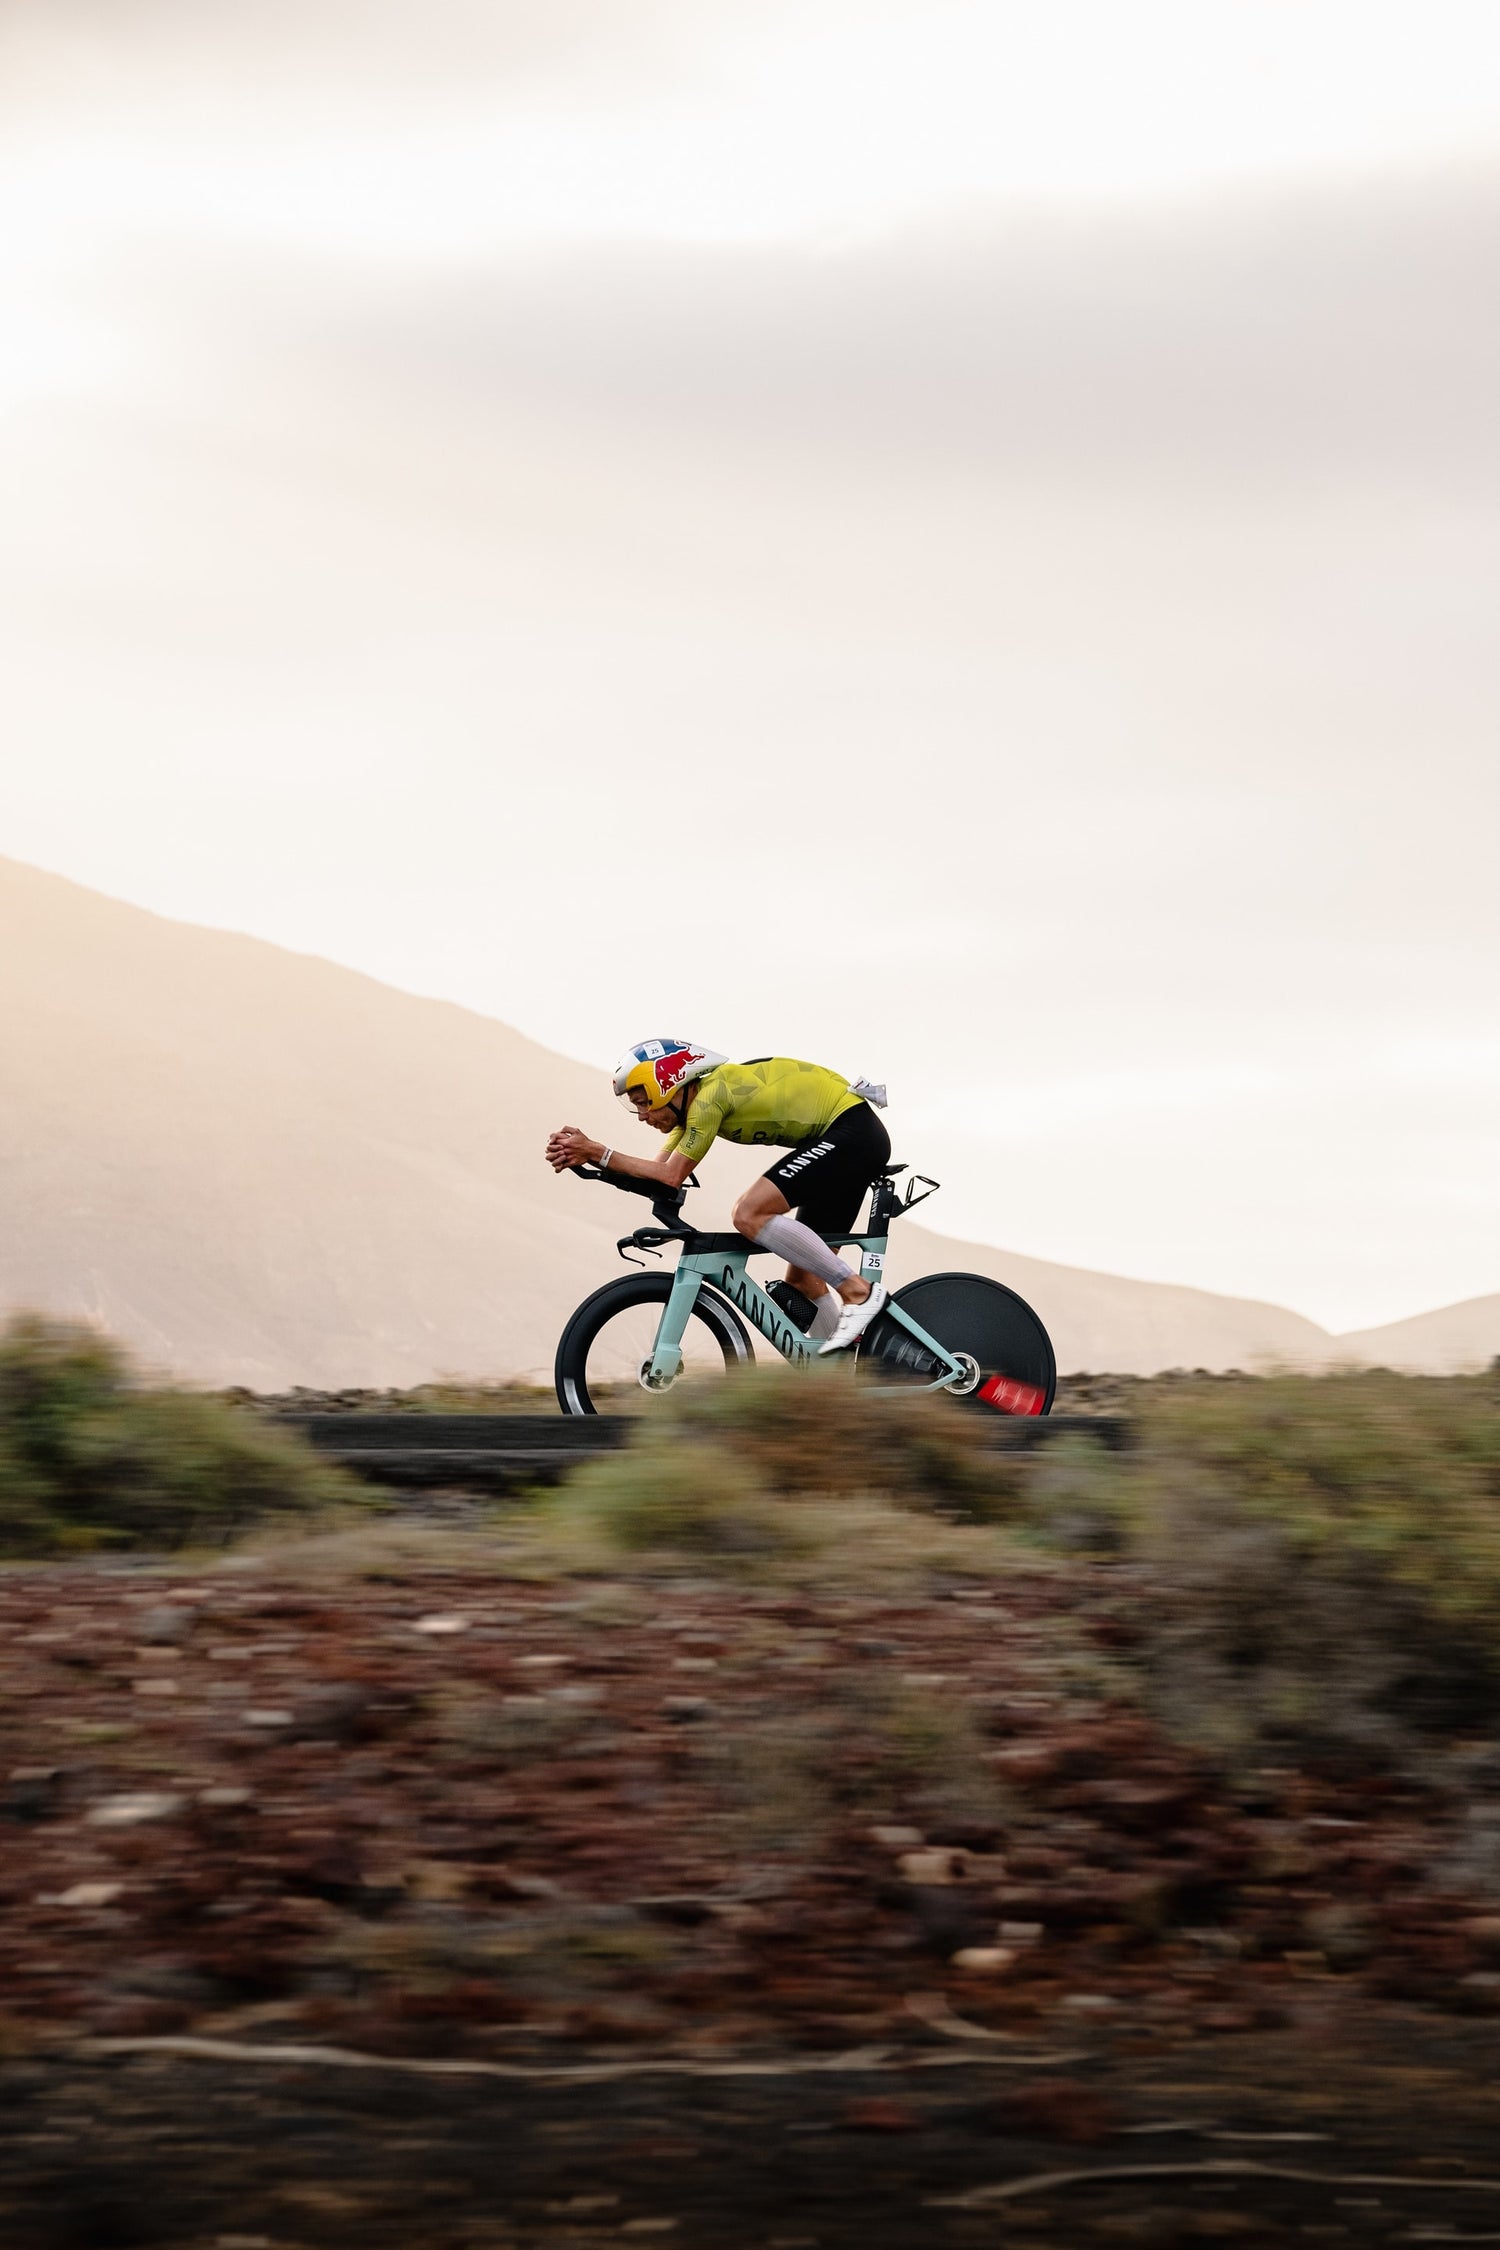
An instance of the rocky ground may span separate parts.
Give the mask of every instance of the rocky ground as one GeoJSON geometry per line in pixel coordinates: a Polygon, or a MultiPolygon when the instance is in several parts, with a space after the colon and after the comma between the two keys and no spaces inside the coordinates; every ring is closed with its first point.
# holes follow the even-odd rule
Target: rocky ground
{"type": "Polygon", "coordinates": [[[685,2244],[1005,2243],[1500,2239],[1500,1911],[1488,1882],[1500,1820],[1500,1774],[1476,1754],[1465,1786],[1279,1766],[1223,1781],[1140,1714],[1119,1665],[1138,1585],[1123,1565],[1037,1562],[1000,1581],[927,1571],[901,1591],[833,1592],[623,1572],[550,1577],[465,1534],[395,1528],[201,1567],[34,1565],[0,1575],[0,2213],[16,2250],[133,2244],[567,2245],[660,2237],[685,2244]]]}

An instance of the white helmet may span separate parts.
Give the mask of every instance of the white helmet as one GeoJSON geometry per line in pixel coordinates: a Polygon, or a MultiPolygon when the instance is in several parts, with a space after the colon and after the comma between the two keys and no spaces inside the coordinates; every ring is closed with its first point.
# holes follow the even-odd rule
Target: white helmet
{"type": "Polygon", "coordinates": [[[613,1090],[617,1097],[626,1098],[636,1086],[645,1091],[647,1108],[658,1109],[668,1104],[676,1090],[730,1059],[712,1050],[678,1039],[645,1039],[628,1049],[613,1073],[613,1090]]]}

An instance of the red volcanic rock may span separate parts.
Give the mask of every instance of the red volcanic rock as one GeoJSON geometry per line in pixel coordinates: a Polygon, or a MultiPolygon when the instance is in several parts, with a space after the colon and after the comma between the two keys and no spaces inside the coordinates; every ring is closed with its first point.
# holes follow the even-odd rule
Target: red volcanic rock
{"type": "MultiPolygon", "coordinates": [[[[182,1586],[76,1567],[15,1570],[0,1580],[0,1991],[14,2020],[131,2030],[217,2028],[256,2038],[290,2022],[332,2044],[494,2056],[496,2036],[838,2048],[914,2040],[980,2051],[987,2031],[1032,2030],[1072,1998],[1113,2003],[1059,2014],[1068,2044],[1139,2028],[1174,2037],[1273,2021],[1286,2009],[1369,1989],[1450,2009],[1489,2012],[1500,1962],[1500,1917],[1461,1884],[1463,1805],[1389,1780],[1278,1770],[1222,1784],[1137,1712],[1081,1694],[1062,1657],[1087,1622],[1092,1566],[1025,1580],[986,1601],[769,1599],[708,1585],[633,1588],[616,1623],[589,1613],[599,1599],[456,1568],[301,1589],[265,1567],[182,1586]],[[892,1721],[913,1678],[954,1735],[911,1742],[892,1721]],[[1003,1974],[949,1973],[942,1963],[1012,1951],[1003,1974]],[[938,1982],[948,1998],[919,2022],[907,1997],[938,1982]],[[712,1706],[683,1686],[713,1652],[712,1706]],[[137,1696],[133,1679],[170,1676],[172,1696],[137,1696]],[[416,1632],[413,1620],[457,1617],[465,1631],[416,1632]],[[249,1711],[285,1713],[284,1724],[247,1725],[249,1711]]],[[[1065,2139],[1093,2131],[1084,2088],[1001,2129],[1065,2139]]]]}

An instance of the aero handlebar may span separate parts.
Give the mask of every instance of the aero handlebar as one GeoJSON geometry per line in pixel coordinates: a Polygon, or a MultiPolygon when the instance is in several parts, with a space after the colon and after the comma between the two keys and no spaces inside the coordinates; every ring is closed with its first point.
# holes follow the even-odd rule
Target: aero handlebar
{"type": "Polygon", "coordinates": [[[686,1196],[686,1186],[672,1190],[662,1184],[604,1170],[594,1165],[579,1164],[568,1168],[578,1177],[592,1181],[602,1181],[621,1191],[641,1196],[649,1200],[657,1223],[672,1234],[686,1234],[692,1231],[680,1216],[686,1196]]]}

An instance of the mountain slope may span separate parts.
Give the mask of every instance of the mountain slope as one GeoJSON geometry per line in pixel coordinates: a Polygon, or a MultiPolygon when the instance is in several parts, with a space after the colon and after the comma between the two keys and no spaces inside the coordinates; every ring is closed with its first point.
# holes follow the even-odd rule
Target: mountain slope
{"type": "Polygon", "coordinates": [[[578,1113],[598,1089],[592,1074],[483,1019],[253,940],[177,925],[8,862],[0,862],[0,1301],[81,1312],[107,1325],[156,1362],[212,1380],[257,1384],[415,1381],[437,1370],[501,1370],[538,1361],[537,1330],[549,1331],[599,1274],[609,1227],[573,1183],[551,1196],[538,1153],[544,1119],[578,1113]]]}
{"type": "MultiPolygon", "coordinates": [[[[643,1217],[643,1205],[547,1172],[540,1153],[547,1128],[567,1121],[606,1131],[616,1114],[600,1074],[547,1051],[499,1023],[256,940],[168,921],[15,862],[0,859],[0,1312],[31,1306],[96,1319],[157,1365],[204,1380],[264,1387],[408,1384],[440,1374],[546,1373],[562,1320],[587,1291],[620,1270],[613,1239],[643,1217]]],[[[892,1278],[958,1266],[1006,1279],[1043,1312],[1066,1369],[1316,1362],[1330,1347],[1322,1329],[1276,1307],[1068,1269],[940,1237],[902,1220],[893,1239],[892,1278]]],[[[755,1155],[716,1150],[693,1216],[719,1226],[755,1155]]]]}
{"type": "Polygon", "coordinates": [[[1427,1373],[1451,1373],[1482,1368],[1500,1356],[1500,1293],[1472,1299],[1394,1323],[1341,1336],[1337,1340],[1337,1350],[1360,1363],[1427,1373]]]}
{"type": "Polygon", "coordinates": [[[1246,1368],[1318,1365],[1333,1348],[1329,1334],[1315,1323],[1285,1308],[1174,1285],[1148,1283],[1060,1266],[983,1245],[946,1239],[915,1227],[904,1241],[899,1226],[893,1238],[892,1266],[899,1281],[919,1273],[957,1268],[983,1273],[1010,1286],[1036,1308],[1054,1340],[1060,1370],[1153,1373],[1167,1367],[1246,1368]]]}

